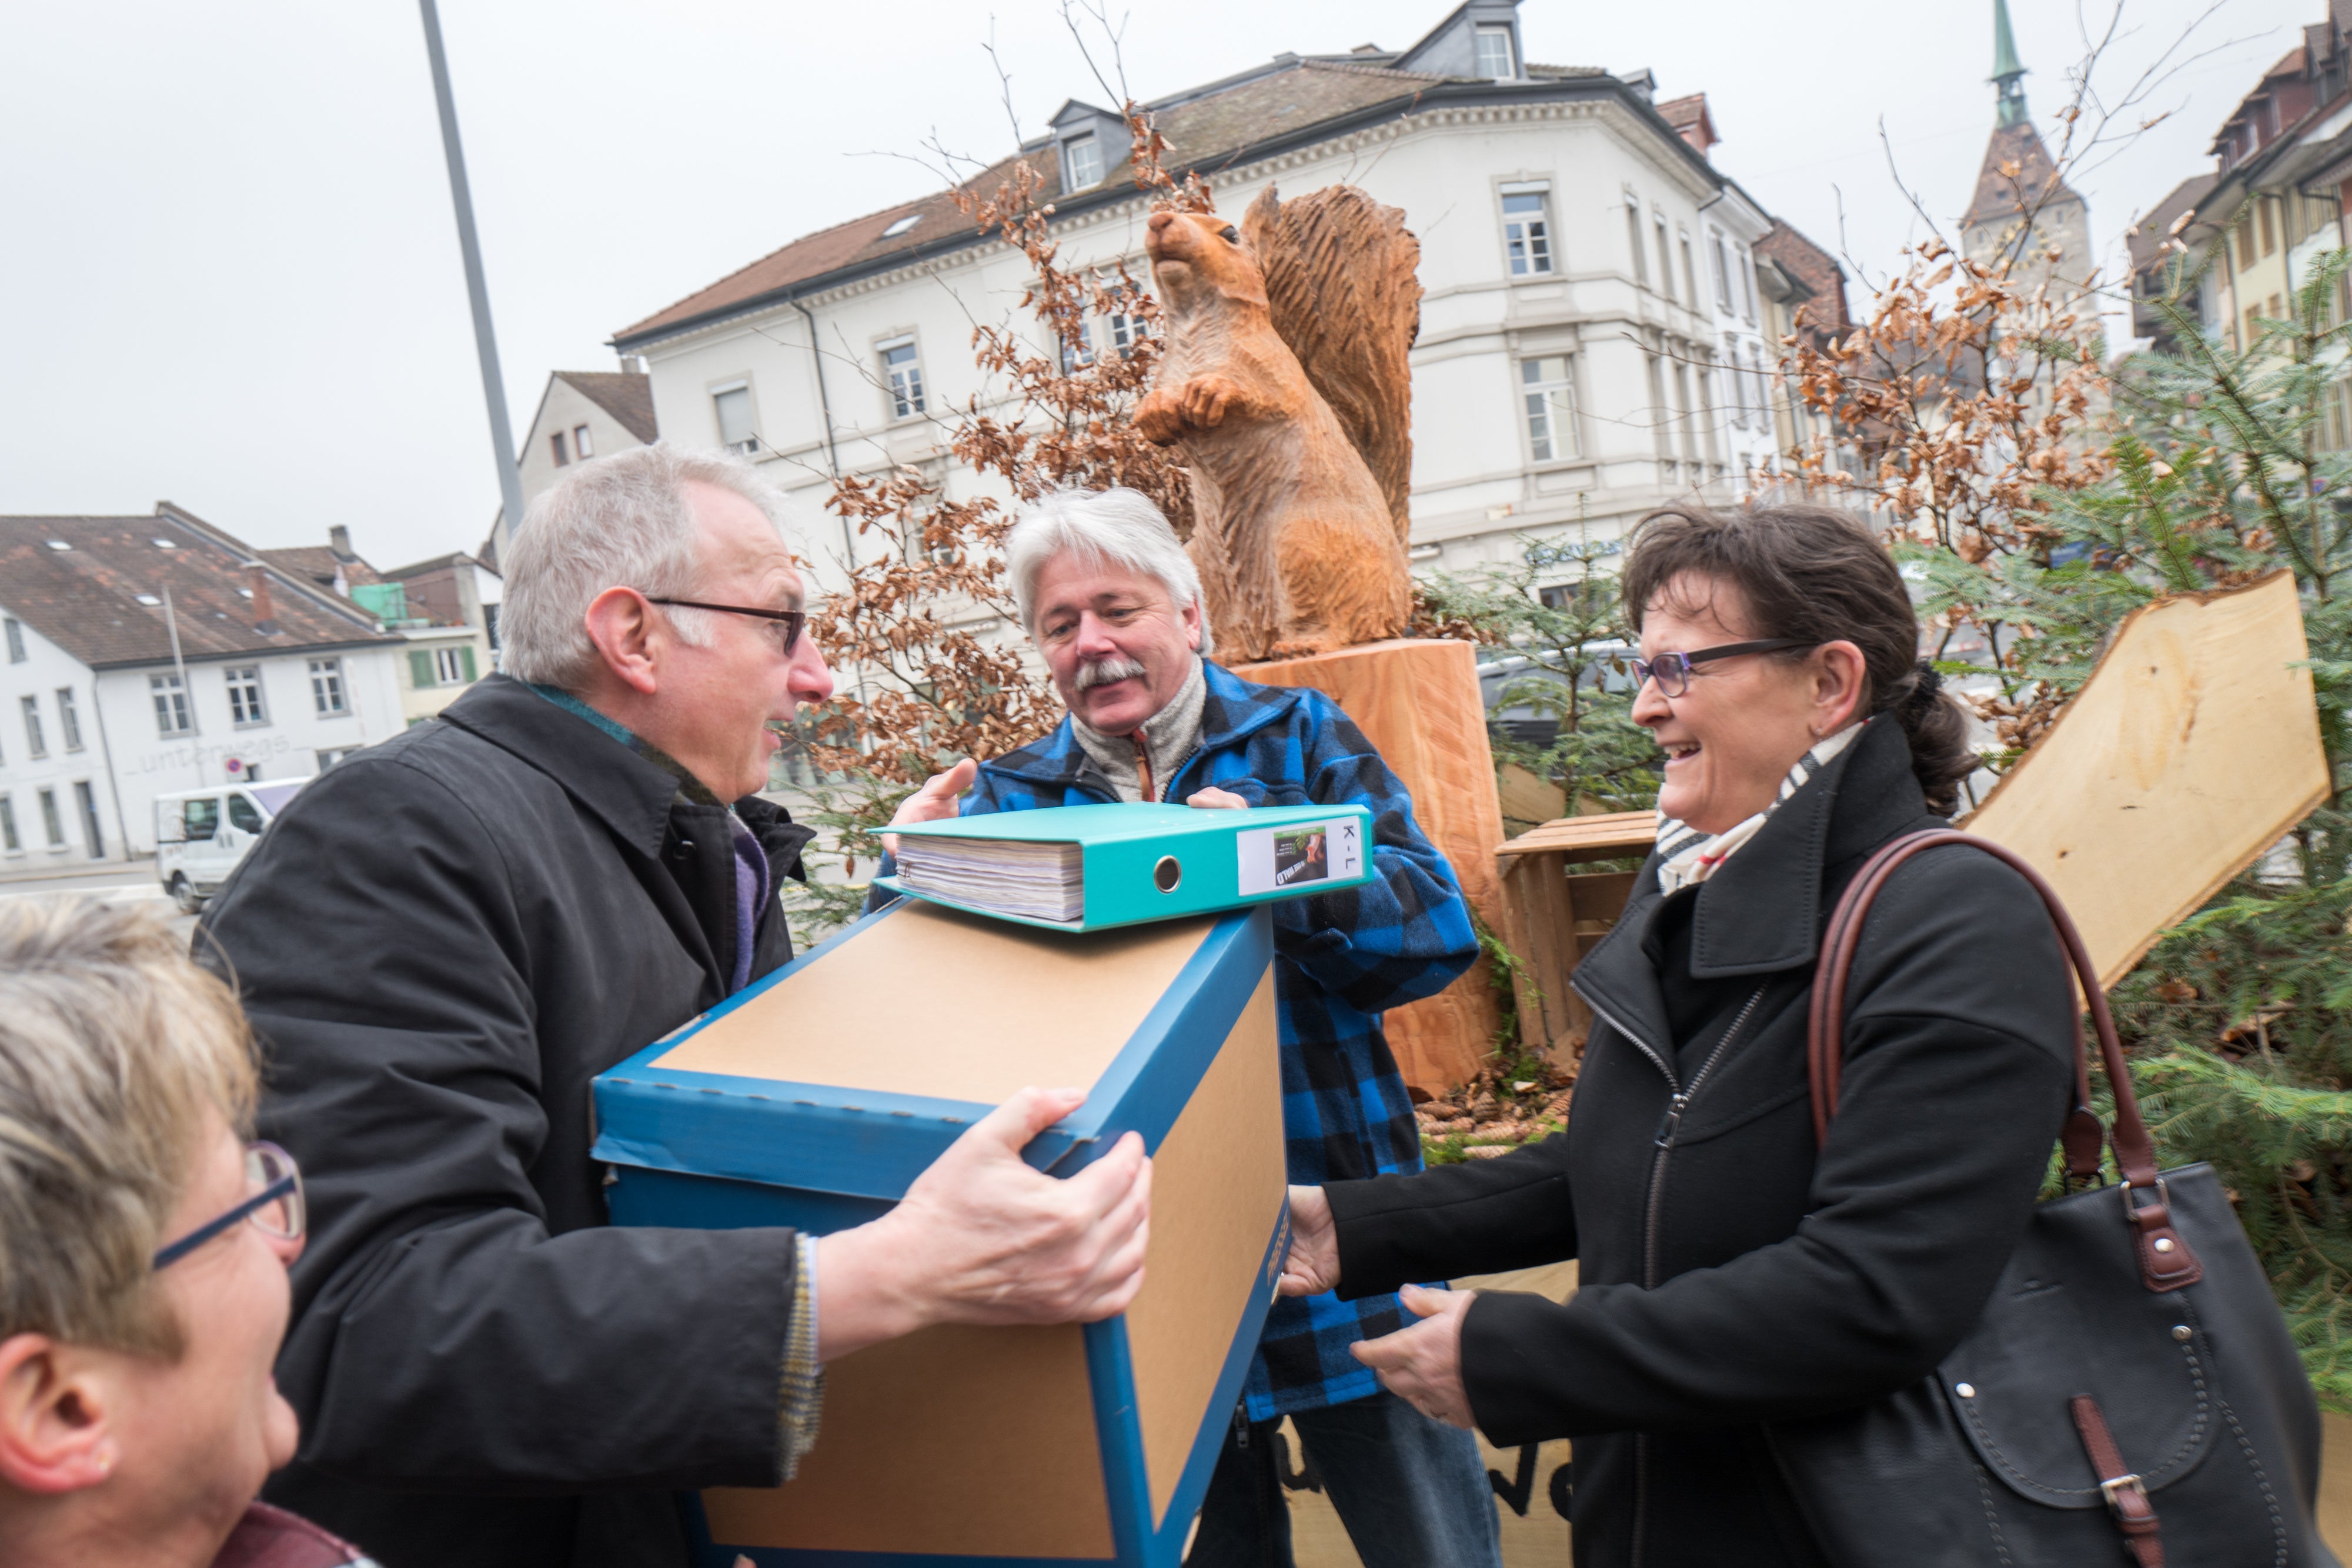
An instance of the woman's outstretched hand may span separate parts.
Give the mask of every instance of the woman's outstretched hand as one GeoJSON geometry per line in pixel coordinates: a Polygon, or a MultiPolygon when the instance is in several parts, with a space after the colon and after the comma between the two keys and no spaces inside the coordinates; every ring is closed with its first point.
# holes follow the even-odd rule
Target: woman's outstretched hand
{"type": "Polygon", "coordinates": [[[1401,1291],[1401,1301],[1422,1320],[1394,1333],[1350,1346],[1351,1354],[1377,1373],[1383,1385],[1431,1418],[1466,1429],[1475,1425],[1460,1373],[1460,1343],[1463,1322],[1475,1293],[1465,1291],[1433,1291],[1409,1284],[1401,1291]]]}
{"type": "Polygon", "coordinates": [[[1339,1281],[1339,1263],[1336,1242],[1336,1230],[1328,1198],[1319,1186],[1292,1186],[1288,1190],[1291,1227],[1290,1247],[1279,1284],[1279,1294],[1294,1297],[1318,1294],[1336,1289],[1339,1281]]]}

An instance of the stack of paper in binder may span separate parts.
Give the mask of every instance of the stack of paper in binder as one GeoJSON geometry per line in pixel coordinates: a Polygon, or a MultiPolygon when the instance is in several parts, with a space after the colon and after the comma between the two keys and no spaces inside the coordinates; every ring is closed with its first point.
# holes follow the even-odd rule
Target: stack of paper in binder
{"type": "Polygon", "coordinates": [[[1067,1176],[1135,1129],[1155,1158],[1147,1283],[1126,1313],[1084,1328],[933,1328],[830,1364],[820,1437],[795,1480],[776,1490],[712,1490],[701,1498],[700,1563],[723,1568],[744,1553],[764,1568],[887,1561],[1173,1568],[1180,1561],[1274,1290],[1286,1242],[1284,1151],[1267,901],[1358,885],[1370,877],[1369,815],[1356,807],[1233,812],[1122,805],[1008,813],[939,824],[902,838],[899,887],[922,896],[893,904],[598,1078],[594,1095],[614,1220],[620,1224],[837,1229],[881,1215],[969,1124],[1024,1085],[1087,1084],[1089,1100],[1024,1152],[1032,1166],[1067,1176]],[[962,846],[926,863],[917,841],[962,846]]]}
{"type": "Polygon", "coordinates": [[[879,879],[885,888],[1006,918],[1067,929],[1094,929],[1241,906],[1353,886],[1370,879],[1370,812],[1362,807],[1292,807],[1244,811],[1206,810],[1177,806],[1130,803],[990,814],[900,830],[898,875],[879,879]]]}

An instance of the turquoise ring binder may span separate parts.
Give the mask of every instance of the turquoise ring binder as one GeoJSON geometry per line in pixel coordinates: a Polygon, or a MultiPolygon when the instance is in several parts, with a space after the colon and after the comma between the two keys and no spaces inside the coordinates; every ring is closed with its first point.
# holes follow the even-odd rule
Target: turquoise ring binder
{"type": "Polygon", "coordinates": [[[887,891],[1046,929],[1081,932],[1233,909],[1359,886],[1373,878],[1370,812],[1355,803],[1223,810],[1132,802],[998,812],[895,829],[901,840],[897,873],[876,880],[887,891]]]}

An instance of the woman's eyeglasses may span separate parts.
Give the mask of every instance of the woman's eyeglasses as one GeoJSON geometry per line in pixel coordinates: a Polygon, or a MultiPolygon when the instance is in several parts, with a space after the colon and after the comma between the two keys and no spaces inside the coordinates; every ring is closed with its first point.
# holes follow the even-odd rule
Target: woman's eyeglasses
{"type": "Polygon", "coordinates": [[[1671,699],[1686,694],[1694,665],[1739,655],[1819,645],[1810,640],[1783,638],[1744,642],[1686,652],[1671,652],[1659,654],[1655,659],[1634,658],[1628,662],[1639,685],[1655,679],[1661,695],[1671,699]]]}
{"type": "Polygon", "coordinates": [[[647,601],[655,604],[747,616],[780,623],[783,629],[781,634],[782,653],[788,656],[793,653],[809,617],[805,611],[782,611],[761,608],[720,604],[647,596],[647,601]]]}
{"type": "Polygon", "coordinates": [[[274,1144],[257,1141],[246,1146],[244,1159],[248,1196],[243,1202],[161,1249],[153,1256],[152,1268],[162,1270],[224,1233],[242,1220],[249,1220],[271,1238],[284,1241],[299,1241],[306,1232],[306,1208],[300,1176],[292,1155],[274,1144]]]}

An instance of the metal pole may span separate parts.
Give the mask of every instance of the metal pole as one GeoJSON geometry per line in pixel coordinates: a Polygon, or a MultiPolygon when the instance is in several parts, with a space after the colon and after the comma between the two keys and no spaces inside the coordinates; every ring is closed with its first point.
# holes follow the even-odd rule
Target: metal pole
{"type": "Polygon", "coordinates": [[[101,685],[102,677],[94,673],[91,686],[92,703],[101,740],[101,751],[105,763],[109,789],[124,849],[123,858],[127,862],[136,858],[121,801],[121,785],[111,758],[110,744],[104,718],[104,697],[101,685]]]}
{"type": "MultiPolygon", "coordinates": [[[[833,420],[822,360],[823,356],[815,318],[799,298],[787,300],[803,318],[811,335],[811,347],[824,423],[829,473],[837,486],[840,478],[833,420]]],[[[848,566],[854,570],[856,563],[856,548],[849,518],[845,514],[842,522],[848,566]]]]}
{"type": "MultiPolygon", "coordinates": [[[[823,364],[823,354],[815,317],[798,298],[787,300],[803,318],[811,336],[811,347],[824,423],[829,472],[837,487],[840,478],[834,424],[823,364]]],[[[854,575],[858,562],[852,522],[845,512],[841,520],[845,553],[845,569],[854,575]]],[[[863,664],[856,678],[860,703],[871,700],[863,664]]]]}
{"type": "Polygon", "coordinates": [[[471,308],[503,508],[509,538],[522,521],[522,497],[482,265],[452,92],[435,0],[419,0],[435,89],[471,308]]]}
{"type": "Polygon", "coordinates": [[[189,726],[188,733],[193,736],[201,733],[197,726],[194,695],[187,679],[176,622],[170,584],[164,584],[161,590],[176,677],[180,683],[180,696],[185,705],[189,726]]]}

